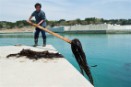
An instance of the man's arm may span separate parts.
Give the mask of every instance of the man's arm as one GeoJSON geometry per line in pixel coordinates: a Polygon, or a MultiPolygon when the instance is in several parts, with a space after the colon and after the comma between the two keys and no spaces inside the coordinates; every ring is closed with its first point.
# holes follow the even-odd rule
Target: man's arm
{"type": "Polygon", "coordinates": [[[30,16],[28,20],[31,21],[31,20],[33,17],[34,16],[30,16]]]}
{"type": "Polygon", "coordinates": [[[42,20],[37,24],[40,25],[46,20],[45,15],[45,14],[42,10],[41,15],[42,20]]]}
{"type": "Polygon", "coordinates": [[[39,25],[41,25],[44,21],[45,20],[41,20],[38,24],[39,25]]]}
{"type": "MultiPolygon", "coordinates": [[[[45,20],[41,20],[38,24],[39,25],[41,25],[44,21],[45,20]]],[[[34,16],[30,16],[28,20],[28,21],[32,21],[31,20],[33,17],[34,16]]]]}

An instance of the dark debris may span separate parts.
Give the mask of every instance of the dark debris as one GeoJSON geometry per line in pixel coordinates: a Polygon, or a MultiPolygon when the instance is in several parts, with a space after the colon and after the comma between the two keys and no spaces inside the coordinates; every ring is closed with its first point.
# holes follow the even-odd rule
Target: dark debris
{"type": "Polygon", "coordinates": [[[30,59],[36,59],[37,60],[43,58],[50,58],[48,59],[57,58],[63,58],[63,55],[62,55],[58,53],[51,53],[48,51],[37,52],[29,49],[24,49],[18,53],[14,54],[9,54],[7,57],[7,58],[12,57],[17,57],[17,58],[25,56],[30,59]]]}

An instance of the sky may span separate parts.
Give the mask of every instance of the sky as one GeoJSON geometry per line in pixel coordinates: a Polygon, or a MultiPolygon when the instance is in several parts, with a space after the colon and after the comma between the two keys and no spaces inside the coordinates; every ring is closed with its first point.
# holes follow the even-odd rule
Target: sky
{"type": "Polygon", "coordinates": [[[9,21],[14,22],[20,20],[27,20],[33,11],[35,10],[34,5],[34,4],[38,2],[42,4],[42,9],[46,14],[47,19],[50,20],[58,20],[62,19],[71,20],[81,18],[79,19],[84,19],[88,17],[94,17],[108,19],[127,19],[131,18],[131,0],[0,0],[0,21],[9,21]]]}

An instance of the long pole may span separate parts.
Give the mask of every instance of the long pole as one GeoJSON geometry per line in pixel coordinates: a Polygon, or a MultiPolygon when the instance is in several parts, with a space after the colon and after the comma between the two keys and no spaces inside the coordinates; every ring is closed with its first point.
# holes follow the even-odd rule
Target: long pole
{"type": "Polygon", "coordinates": [[[55,33],[48,29],[36,24],[31,22],[32,21],[26,21],[33,26],[45,31],[61,39],[65,41],[66,42],[71,44],[71,40],[69,40],[69,39],[62,36],[56,33],[55,33]]]}

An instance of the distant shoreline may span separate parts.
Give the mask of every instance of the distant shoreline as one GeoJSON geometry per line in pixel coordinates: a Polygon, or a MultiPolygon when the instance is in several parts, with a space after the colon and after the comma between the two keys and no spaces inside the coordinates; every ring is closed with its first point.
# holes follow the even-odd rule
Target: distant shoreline
{"type": "MultiPolygon", "coordinates": [[[[76,26],[71,26],[75,29],[71,30],[72,29],[67,30],[67,25],[66,27],[62,26],[64,27],[59,26],[58,28],[58,26],[55,28],[51,28],[50,30],[57,33],[65,33],[72,34],[70,33],[74,34],[72,33],[79,34],[131,34],[131,29],[119,29],[121,30],[117,29],[113,30],[115,29],[106,29],[108,30],[104,29],[84,29],[84,28],[82,25],[81,29],[79,25],[76,26]]],[[[7,29],[4,29],[0,30],[0,34],[6,34],[21,33],[32,33],[36,30],[35,29],[34,27],[24,27],[22,28],[7,29]]],[[[69,27],[70,29],[70,26],[69,27]]]]}
{"type": "Polygon", "coordinates": [[[30,27],[23,27],[25,28],[20,28],[8,29],[4,29],[0,30],[0,34],[13,33],[29,33],[34,32],[34,29],[36,28],[30,27]]]}

